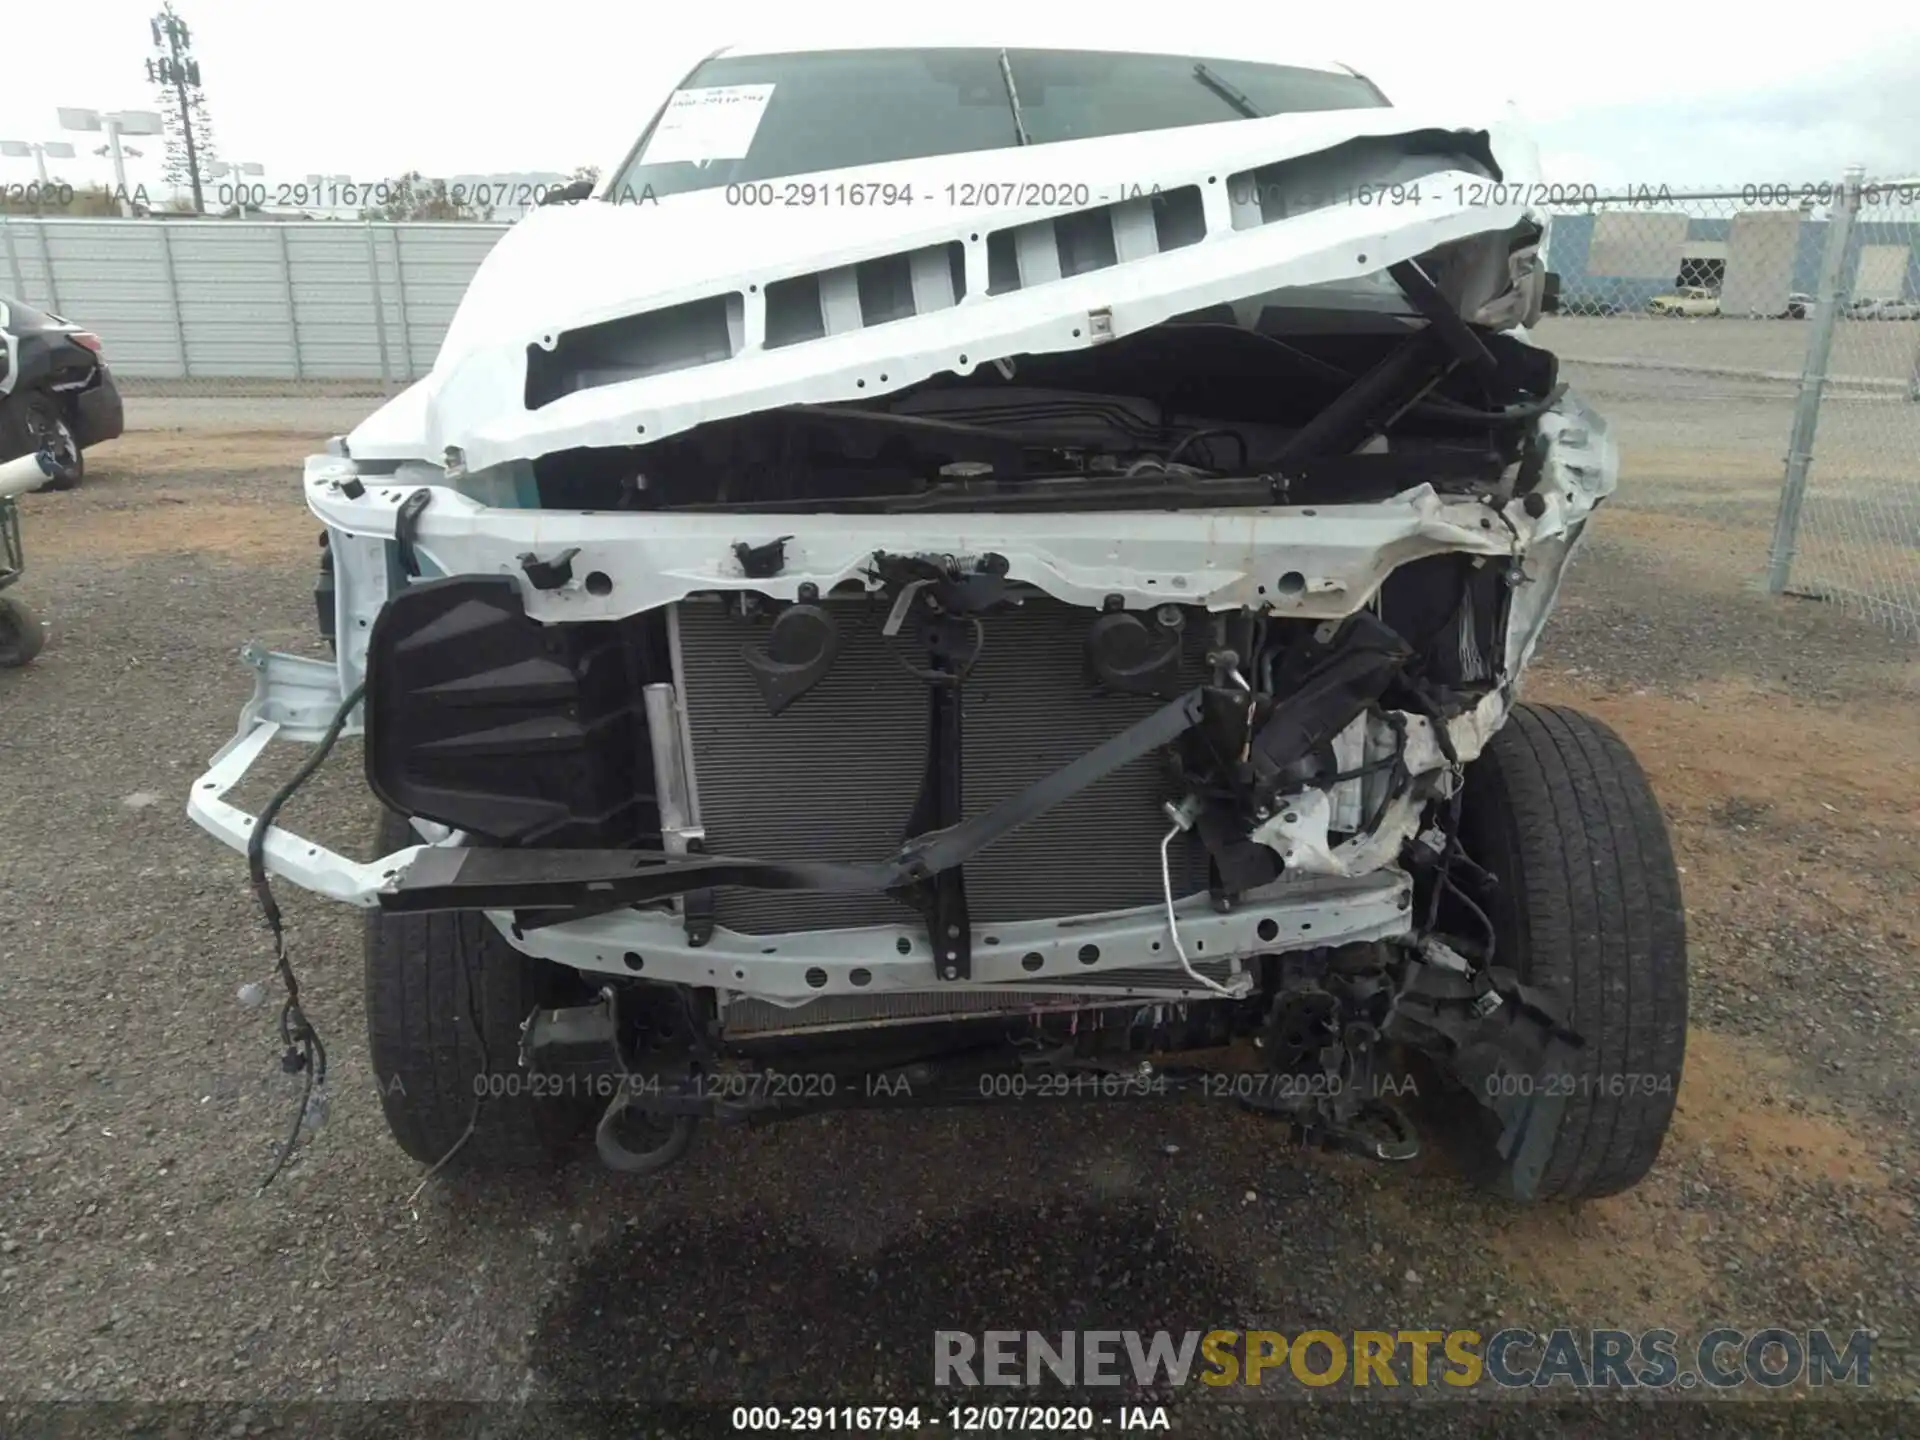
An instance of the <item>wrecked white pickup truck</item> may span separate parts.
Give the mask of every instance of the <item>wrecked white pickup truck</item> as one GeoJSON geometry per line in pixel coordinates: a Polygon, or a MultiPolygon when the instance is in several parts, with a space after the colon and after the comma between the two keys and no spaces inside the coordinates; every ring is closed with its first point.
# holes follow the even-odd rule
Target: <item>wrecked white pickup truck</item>
{"type": "MultiPolygon", "coordinates": [[[[306,464],[305,499],[327,529],[320,612],[335,663],[251,652],[257,694],[189,801],[192,818],[271,875],[366,909],[371,1052],[393,1133],[421,1161],[550,1162],[592,1124],[608,1164],[646,1174],[682,1155],[698,1122],[769,1119],[835,1105],[1228,1096],[1318,1142],[1389,1160],[1446,1139],[1477,1177],[1521,1200],[1602,1195],[1636,1183],[1654,1161],[1673,1109],[1687,1020],[1680,888],[1658,807],[1628,750],[1597,720],[1516,697],[1573,548],[1617,480],[1615,445],[1527,335],[1543,287],[1535,153],[1513,126],[1404,112],[1352,70],[1132,52],[871,48],[720,52],[690,73],[597,195],[541,208],[503,237],[475,276],[430,375],[306,464]],[[325,742],[363,728],[367,781],[389,814],[374,861],[357,863],[274,825],[286,788],[257,819],[223,798],[275,738],[325,742]]],[[[289,986],[294,1070],[311,1031],[289,986]]]]}

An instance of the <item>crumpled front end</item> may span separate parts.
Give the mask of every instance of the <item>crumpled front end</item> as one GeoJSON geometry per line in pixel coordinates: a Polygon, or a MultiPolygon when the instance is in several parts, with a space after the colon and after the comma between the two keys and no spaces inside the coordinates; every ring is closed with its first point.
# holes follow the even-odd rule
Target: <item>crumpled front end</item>
{"type": "MultiPolygon", "coordinates": [[[[1271,957],[1414,936],[1417,872],[1440,853],[1462,771],[1506,716],[1575,544],[1618,471],[1607,428],[1560,385],[1554,358],[1524,338],[1539,305],[1541,228],[1519,201],[1531,156],[1501,132],[1418,128],[1387,110],[1346,118],[1341,136],[1273,121],[1218,127],[1220,151],[1193,159],[1195,133],[1141,140],[1155,187],[1094,206],[918,217],[719,275],[692,268],[648,293],[566,303],[548,320],[465,315],[433,377],[306,467],[306,500],[327,528],[333,667],[256,654],[260,688],[236,738],[193,792],[195,820],[241,849],[253,822],[222,798],[275,734],[310,739],[362,681],[369,783],[423,843],[362,866],[275,828],[262,846],[268,870],[363,907],[484,910],[516,948],[583,971],[710,990],[738,1028],[766,1031],[1081,1007],[1091,998],[1174,1001],[1249,995],[1271,957]]],[[[576,261],[651,226],[694,227],[693,204],[549,219],[513,238],[502,274],[576,261]]]]}

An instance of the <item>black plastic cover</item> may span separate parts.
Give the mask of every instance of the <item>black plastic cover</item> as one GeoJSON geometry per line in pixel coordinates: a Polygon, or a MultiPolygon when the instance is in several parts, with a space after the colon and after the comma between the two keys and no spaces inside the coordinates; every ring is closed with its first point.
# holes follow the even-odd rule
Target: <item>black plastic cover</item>
{"type": "Polygon", "coordinates": [[[627,624],[542,625],[526,615],[517,583],[508,576],[465,576],[414,584],[393,597],[373,624],[368,652],[365,761],[369,785],[386,805],[503,843],[614,847],[657,838],[658,826],[641,696],[647,663],[639,632],[627,624]]]}

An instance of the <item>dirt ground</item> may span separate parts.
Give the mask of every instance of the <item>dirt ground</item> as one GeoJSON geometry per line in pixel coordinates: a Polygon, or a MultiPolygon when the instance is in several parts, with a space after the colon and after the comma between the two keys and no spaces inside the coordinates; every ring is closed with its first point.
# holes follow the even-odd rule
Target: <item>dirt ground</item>
{"type": "MultiPolygon", "coordinates": [[[[1872,1329],[1870,1389],[1664,1411],[1661,1427],[1910,1433],[1920,1375],[1911,1347],[1920,1312],[1920,665],[1913,646],[1827,605],[1755,594],[1780,449],[1772,431],[1713,445],[1649,424],[1625,436],[1627,481],[1573,572],[1527,692],[1599,714],[1634,747],[1663,802],[1684,876],[1691,941],[1693,1028],[1676,1123],[1654,1174],[1634,1192],[1574,1208],[1517,1209],[1473,1191],[1438,1152],[1399,1168],[1292,1148],[1259,1118],[1209,1101],[934,1114],[863,1113],[704,1135],[689,1161],[651,1185],[617,1178],[590,1161],[536,1179],[431,1181],[388,1140],[365,1058],[358,919],[282,886],[309,1007],[333,1054],[333,1118],[270,1191],[255,1194],[295,1103],[265,1011],[244,1009],[235,988],[271,973],[241,862],[183,819],[185,789],[230,731],[249,685],[234,652],[247,639],[311,652],[315,529],[294,483],[315,438],[282,433],[136,434],[96,453],[83,490],[25,500],[29,574],[21,590],[52,624],[52,644],[31,669],[0,673],[0,1400],[0,1430],[176,1427],[176,1433],[505,1433],[503,1413],[553,1433],[643,1433],[651,1424],[544,1407],[572,1401],[872,1402],[925,1393],[934,1329],[1530,1327],[1872,1329]],[[487,1402],[493,1409],[299,1411],[295,1401],[487,1402]],[[146,1410],[19,1407],[105,1400],[146,1410]]],[[[1313,1407],[1315,1423],[1380,1434],[1537,1434],[1530,1406],[1383,1402],[1313,1407]]],[[[372,832],[356,755],[345,748],[282,822],[349,845],[372,832]]],[[[1177,1403],[1175,1433],[1273,1433],[1275,1405],[1177,1403]]],[[[1583,1410],[1569,1433],[1646,1433],[1648,1413],[1610,1401],[1583,1410]]]]}

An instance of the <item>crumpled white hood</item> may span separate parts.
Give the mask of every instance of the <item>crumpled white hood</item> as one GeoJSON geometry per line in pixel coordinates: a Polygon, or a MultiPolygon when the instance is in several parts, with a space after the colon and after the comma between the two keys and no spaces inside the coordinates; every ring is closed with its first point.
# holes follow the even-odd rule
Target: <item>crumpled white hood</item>
{"type": "MultiPolygon", "coordinates": [[[[539,209],[505,234],[474,276],[429,375],[363,422],[348,439],[355,458],[444,460],[450,447],[469,470],[568,448],[646,443],[711,420],[787,404],[842,401],[895,391],[941,371],[965,372],[1004,356],[1081,348],[1146,328],[1183,312],[1283,288],[1359,278],[1450,240],[1518,224],[1539,171],[1537,150],[1511,115],[1477,120],[1382,108],[1314,113],[895,163],[808,177],[817,185],[911,186],[910,204],[731,205],[723,188],[618,204],[588,203],[539,209]],[[1357,138],[1424,130],[1486,130],[1505,185],[1453,170],[1424,178],[1417,200],[1355,195],[1281,221],[1235,230],[1228,191],[1230,176],[1357,138]],[[525,402],[528,345],[552,347],[562,331],[732,292],[744,301],[744,340],[730,359],[579,390],[530,411],[525,402]],[[991,231],[1187,185],[1200,188],[1209,233],[1199,243],[999,295],[986,294],[986,238],[991,231]],[[967,295],[951,307],[769,350],[762,345],[767,283],[952,242],[966,246],[967,295]],[[1088,188],[1065,205],[980,205],[997,188],[1001,201],[1028,185],[1088,188]]],[[[770,184],[777,203],[787,182],[770,184]]]]}

